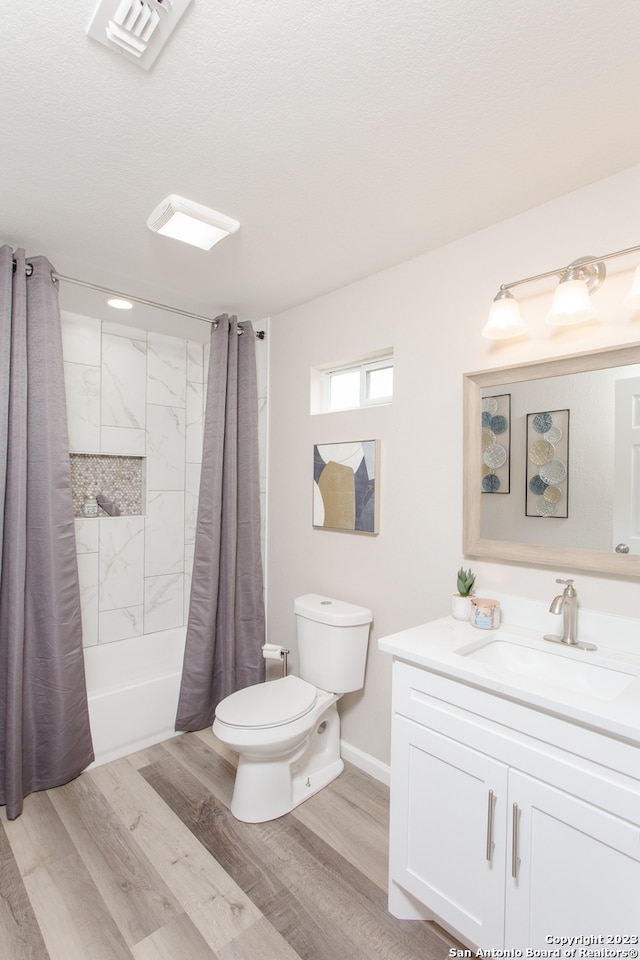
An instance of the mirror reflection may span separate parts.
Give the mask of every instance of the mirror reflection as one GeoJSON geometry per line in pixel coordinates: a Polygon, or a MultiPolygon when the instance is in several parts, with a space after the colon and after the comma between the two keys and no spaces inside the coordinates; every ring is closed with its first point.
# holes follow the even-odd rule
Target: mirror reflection
{"type": "Polygon", "coordinates": [[[579,568],[640,574],[640,345],[635,345],[465,376],[465,554],[549,563],[567,562],[579,568]]]}
{"type": "Polygon", "coordinates": [[[640,364],[542,379],[513,384],[500,384],[482,389],[483,428],[482,511],[481,533],[484,538],[604,550],[614,549],[621,541],[640,554],[640,539],[632,524],[631,486],[622,479],[634,469],[634,445],[640,450],[640,436],[633,438],[634,411],[640,397],[640,364]],[[491,415],[493,404],[486,399],[510,396],[510,417],[505,429],[503,414],[491,415]],[[497,418],[498,435],[490,428],[497,418]],[[504,459],[500,469],[493,466],[504,459]]]}

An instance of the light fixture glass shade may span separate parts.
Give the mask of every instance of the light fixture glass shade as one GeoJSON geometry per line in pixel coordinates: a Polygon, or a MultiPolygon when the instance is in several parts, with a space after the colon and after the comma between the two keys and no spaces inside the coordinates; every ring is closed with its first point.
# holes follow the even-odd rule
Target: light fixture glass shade
{"type": "Polygon", "coordinates": [[[526,332],[527,327],[521,317],[518,303],[510,292],[505,290],[500,292],[492,304],[487,322],[482,332],[482,336],[489,339],[506,339],[519,336],[526,332]]]}
{"type": "Polygon", "coordinates": [[[584,280],[577,278],[575,279],[561,280],[555,292],[550,310],[546,318],[546,322],[551,325],[568,325],[577,324],[597,318],[597,312],[592,304],[587,286],[584,280]]]}
{"type": "Polygon", "coordinates": [[[624,307],[631,309],[636,309],[640,308],[640,266],[638,266],[635,271],[631,288],[624,301],[624,307]]]}
{"type": "Polygon", "coordinates": [[[147,221],[147,225],[152,231],[198,247],[208,251],[218,242],[239,228],[239,222],[202,205],[176,195],[171,195],[154,209],[147,221]]]}

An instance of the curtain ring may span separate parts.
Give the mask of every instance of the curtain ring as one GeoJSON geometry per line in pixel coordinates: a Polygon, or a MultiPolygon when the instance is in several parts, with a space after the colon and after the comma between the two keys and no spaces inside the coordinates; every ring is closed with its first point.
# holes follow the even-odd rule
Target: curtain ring
{"type": "MultiPolygon", "coordinates": [[[[34,268],[32,263],[25,261],[25,275],[29,278],[33,273],[34,268]]],[[[15,275],[17,268],[17,262],[14,257],[12,260],[12,271],[15,275]]]]}
{"type": "MultiPolygon", "coordinates": [[[[33,273],[33,264],[25,261],[25,276],[30,277],[33,273]]],[[[15,275],[17,268],[17,261],[13,258],[12,265],[12,270],[15,275]]]]}
{"type": "Polygon", "coordinates": [[[58,284],[58,278],[53,268],[50,272],[51,280],[54,284],[54,285],[58,284]]]}

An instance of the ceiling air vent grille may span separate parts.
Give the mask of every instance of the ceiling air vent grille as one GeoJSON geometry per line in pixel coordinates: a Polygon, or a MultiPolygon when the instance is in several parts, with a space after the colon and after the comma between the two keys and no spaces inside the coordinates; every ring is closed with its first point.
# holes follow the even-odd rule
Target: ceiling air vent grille
{"type": "Polygon", "coordinates": [[[101,0],[86,31],[89,36],[148,70],[152,65],[168,40],[191,0],[101,0]]]}

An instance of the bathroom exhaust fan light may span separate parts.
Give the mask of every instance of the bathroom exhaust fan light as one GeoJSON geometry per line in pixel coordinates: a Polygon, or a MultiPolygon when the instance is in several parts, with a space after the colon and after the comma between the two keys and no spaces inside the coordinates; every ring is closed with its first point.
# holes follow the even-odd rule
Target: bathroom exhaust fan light
{"type": "Polygon", "coordinates": [[[225,237],[239,229],[239,222],[202,205],[176,195],[170,195],[153,210],[147,221],[147,225],[152,231],[198,247],[204,250],[208,250],[225,237]]]}

